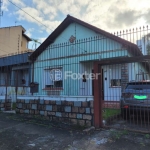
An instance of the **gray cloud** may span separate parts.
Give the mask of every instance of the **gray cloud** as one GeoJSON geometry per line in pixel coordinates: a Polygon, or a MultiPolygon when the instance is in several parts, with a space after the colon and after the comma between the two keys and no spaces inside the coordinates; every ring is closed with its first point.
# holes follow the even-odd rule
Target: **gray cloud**
{"type": "Polygon", "coordinates": [[[126,25],[127,26],[132,24],[136,22],[138,18],[139,19],[141,16],[142,15],[138,12],[134,10],[128,10],[122,13],[119,13],[119,14],[115,16],[115,22],[116,22],[120,24],[121,22],[122,25],[126,25]]]}
{"type": "Polygon", "coordinates": [[[148,24],[150,24],[150,9],[144,14],[143,15],[144,20],[145,19],[148,24]]]}
{"type": "MultiPolygon", "coordinates": [[[[53,30],[57,27],[66,16],[68,14],[69,14],[82,20],[103,29],[109,31],[116,30],[124,28],[129,28],[132,26],[137,26],[146,23],[144,22],[150,23],[150,8],[149,10],[150,1],[148,0],[141,0],[143,1],[137,0],[132,1],[126,0],[97,0],[92,0],[94,1],[88,0],[69,0],[71,1],[65,0],[38,0],[40,1],[35,0],[31,0],[31,2],[27,2],[26,0],[11,0],[26,11],[31,13],[30,14],[44,24],[53,30]]],[[[19,20],[22,20],[27,21],[31,23],[35,23],[45,31],[45,28],[44,26],[43,26],[38,22],[34,20],[30,17],[20,10],[17,9],[17,11],[14,9],[15,14],[19,20]]],[[[3,9],[7,10],[7,7],[11,4],[6,1],[4,1],[3,9]]],[[[50,31],[51,30],[47,29],[46,30],[49,34],[50,31]]]]}
{"type": "Polygon", "coordinates": [[[137,10],[127,10],[120,12],[117,11],[117,8],[112,9],[110,10],[114,15],[115,16],[111,18],[106,20],[106,25],[108,26],[109,24],[109,28],[119,28],[131,26],[137,22],[139,18],[143,15],[141,13],[136,11],[137,10]]]}

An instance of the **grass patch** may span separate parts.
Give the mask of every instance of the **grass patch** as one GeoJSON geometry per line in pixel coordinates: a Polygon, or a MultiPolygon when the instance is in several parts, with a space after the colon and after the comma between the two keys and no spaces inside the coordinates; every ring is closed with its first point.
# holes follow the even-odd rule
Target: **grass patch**
{"type": "Polygon", "coordinates": [[[16,103],[12,103],[12,110],[15,110],[16,108],[16,103]]]}
{"type": "Polygon", "coordinates": [[[113,140],[114,139],[116,140],[119,139],[123,136],[125,135],[129,135],[129,132],[126,130],[118,131],[115,130],[110,132],[112,134],[110,134],[113,140]]]}
{"type": "Polygon", "coordinates": [[[121,113],[121,110],[120,109],[106,108],[104,109],[103,110],[103,119],[105,119],[105,120],[109,118],[117,115],[121,113]]]}
{"type": "Polygon", "coordinates": [[[146,134],[145,136],[148,140],[150,138],[150,134],[146,134]]]}

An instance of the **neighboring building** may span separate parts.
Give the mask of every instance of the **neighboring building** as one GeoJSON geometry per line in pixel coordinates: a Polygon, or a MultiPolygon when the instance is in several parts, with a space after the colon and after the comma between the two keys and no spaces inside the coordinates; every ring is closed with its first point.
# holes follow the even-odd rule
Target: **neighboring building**
{"type": "Polygon", "coordinates": [[[16,102],[16,95],[28,95],[30,92],[29,84],[30,82],[31,70],[30,63],[28,59],[30,55],[33,51],[28,48],[28,44],[31,40],[25,33],[26,30],[21,26],[12,26],[10,27],[6,27],[0,28],[0,95],[4,97],[6,96],[12,100],[12,102],[16,102]]]}
{"type": "Polygon", "coordinates": [[[30,87],[29,87],[31,79],[31,67],[30,63],[28,59],[30,55],[33,52],[25,52],[27,53],[23,53],[0,58],[0,95],[5,97],[6,93],[7,95],[7,97],[13,102],[17,101],[16,100],[16,95],[30,95],[30,87]]]}
{"type": "Polygon", "coordinates": [[[28,46],[28,44],[31,40],[25,33],[26,30],[21,26],[9,26],[11,27],[6,27],[0,28],[0,57],[4,55],[4,56],[6,55],[10,55],[20,53],[27,51],[29,51],[28,46]]]}

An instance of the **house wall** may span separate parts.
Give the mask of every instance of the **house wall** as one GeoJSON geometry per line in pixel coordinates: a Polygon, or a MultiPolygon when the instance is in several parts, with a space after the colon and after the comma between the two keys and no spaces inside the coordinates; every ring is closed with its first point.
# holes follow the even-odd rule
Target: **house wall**
{"type": "Polygon", "coordinates": [[[103,76],[104,92],[104,100],[107,101],[119,101],[121,96],[121,87],[111,87],[111,79],[121,79],[121,65],[117,64],[115,65],[109,65],[101,67],[103,68],[103,76]]]}
{"type": "Polygon", "coordinates": [[[95,32],[84,27],[80,25],[76,24],[76,33],[75,30],[75,23],[73,23],[66,28],[59,36],[59,37],[55,39],[54,43],[47,47],[45,51],[39,55],[37,59],[38,61],[47,59],[56,58],[61,59],[58,57],[63,57],[76,55],[82,55],[80,56],[81,57],[77,56],[79,61],[94,60],[96,60],[100,58],[99,55],[101,55],[101,58],[105,58],[121,56],[126,56],[127,54],[126,50],[121,48],[122,45],[121,44],[114,41],[103,36],[98,34],[95,32]],[[68,42],[71,35],[75,36],[76,38],[77,44],[71,44],[68,42]],[[95,36],[99,36],[100,38],[100,40],[96,40],[95,36]],[[93,54],[93,52],[97,53],[99,54],[93,54]],[[81,56],[84,54],[86,56],[81,56]],[[91,53],[90,54],[90,55],[87,54],[91,53]]]}
{"type": "MultiPolygon", "coordinates": [[[[85,68],[82,70],[87,70],[87,72],[92,71],[92,61],[99,60],[99,59],[116,57],[123,56],[127,56],[127,50],[122,48],[121,44],[118,43],[110,39],[104,37],[100,35],[99,34],[100,38],[96,40],[96,38],[94,41],[94,36],[98,36],[98,34],[84,27],[74,23],[70,24],[68,28],[63,31],[57,39],[56,37],[56,39],[52,45],[48,46],[44,52],[39,55],[34,64],[34,81],[39,83],[39,91],[36,95],[48,95],[47,91],[43,90],[43,84],[42,84],[44,79],[43,75],[44,69],[49,68],[56,68],[61,67],[63,68],[63,72],[67,71],[71,71],[74,73],[78,73],[82,72],[80,68],[85,68]],[[68,41],[71,36],[71,35],[75,36],[77,40],[75,44],[70,44],[68,41]],[[91,64],[89,65],[82,65],[83,62],[88,62],[91,64]],[[93,37],[91,38],[86,38],[88,37],[93,37]]],[[[63,80],[63,90],[59,91],[57,95],[66,95],[70,96],[70,95],[74,96],[83,95],[90,95],[92,94],[91,85],[91,81],[87,81],[85,84],[81,82],[80,83],[75,80],[65,79],[67,80],[63,80]]],[[[50,95],[54,95],[52,91],[50,95]]]]}
{"type": "Polygon", "coordinates": [[[19,27],[15,27],[1,28],[0,31],[0,41],[2,44],[1,43],[0,48],[4,50],[5,51],[1,51],[0,54],[1,55],[9,54],[10,53],[14,53],[20,51],[21,51],[21,45],[22,29],[20,25],[19,27]],[[18,44],[18,39],[20,39],[19,45],[18,44]],[[19,37],[20,35],[20,38],[19,37]]]}
{"type": "MultiPolygon", "coordinates": [[[[1,86],[0,89],[0,94],[1,96],[5,96],[6,94],[6,89],[7,91],[7,95],[11,100],[11,102],[16,102],[16,88],[12,86],[7,86],[9,87],[3,86],[1,86]]],[[[30,88],[28,87],[18,87],[17,94],[17,98],[18,96],[31,95],[30,92],[30,88]]]]}
{"type": "Polygon", "coordinates": [[[83,74],[87,74],[86,78],[86,82],[83,82],[81,77],[80,81],[79,79],[78,81],[79,87],[80,85],[79,90],[79,95],[84,96],[91,96],[93,95],[92,90],[92,80],[89,76],[91,72],[92,74],[93,66],[93,62],[82,62],[81,61],[80,66],[79,70],[80,68],[80,73],[83,74]]]}
{"type": "Polygon", "coordinates": [[[13,26],[15,27],[10,27],[0,28],[0,44],[1,42],[0,47],[1,51],[0,52],[0,56],[6,55],[14,53],[16,53],[27,50],[26,45],[27,41],[28,42],[26,38],[22,35],[24,30],[22,27],[23,26],[13,26]]]}
{"type": "Polygon", "coordinates": [[[28,41],[22,34],[22,40],[21,51],[29,50],[28,49],[28,41]]]}

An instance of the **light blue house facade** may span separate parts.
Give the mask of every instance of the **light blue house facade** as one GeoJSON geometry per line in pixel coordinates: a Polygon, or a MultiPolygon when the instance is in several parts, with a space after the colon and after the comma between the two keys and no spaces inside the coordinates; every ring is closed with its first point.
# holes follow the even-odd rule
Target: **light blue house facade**
{"type": "MultiPolygon", "coordinates": [[[[67,17],[45,41],[41,45],[30,57],[33,62],[32,70],[33,82],[39,83],[38,92],[33,94],[34,96],[43,97],[43,99],[73,100],[74,101],[83,100],[93,100],[94,91],[93,76],[94,62],[99,61],[110,58],[126,57],[127,58],[134,55],[142,56],[143,55],[136,45],[120,38],[84,22],[73,17],[68,15],[67,17]],[[59,80],[54,79],[55,76],[60,77],[59,80]]],[[[131,64],[119,64],[119,61],[117,65],[102,66],[102,70],[103,75],[102,79],[103,83],[103,96],[104,100],[119,100],[121,95],[121,84],[124,74],[127,74],[126,81],[135,80],[140,71],[138,70],[142,70],[142,72],[146,73],[146,68],[141,64],[137,63],[131,64]],[[122,73],[124,67],[126,72],[122,73]],[[115,92],[115,97],[110,95],[114,95],[115,92]]]]}

